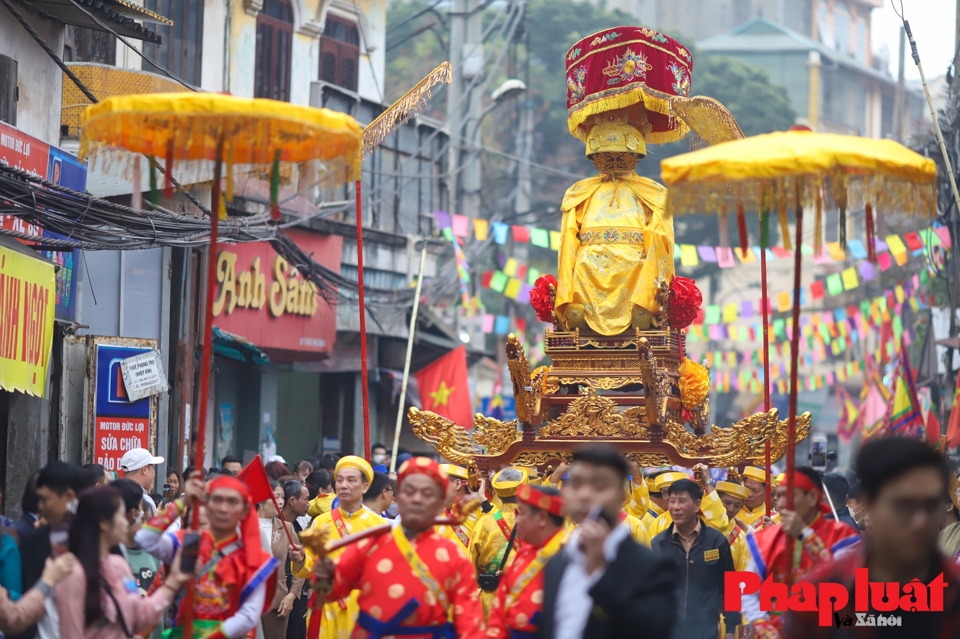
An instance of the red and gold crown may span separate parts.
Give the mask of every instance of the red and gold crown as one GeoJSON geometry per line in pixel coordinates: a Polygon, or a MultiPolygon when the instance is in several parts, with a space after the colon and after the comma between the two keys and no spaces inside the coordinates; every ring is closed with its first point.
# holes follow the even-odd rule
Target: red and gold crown
{"type": "Polygon", "coordinates": [[[560,517],[565,517],[565,511],[563,498],[559,495],[549,495],[542,491],[538,487],[528,484],[524,484],[519,487],[517,491],[517,498],[519,502],[524,503],[534,508],[548,512],[550,514],[560,517]]]}
{"type": "Polygon", "coordinates": [[[660,144],[679,140],[687,134],[688,127],[681,119],[671,117],[669,102],[673,96],[689,97],[692,79],[693,56],[685,46],[671,38],[647,28],[624,26],[604,30],[584,38],[568,50],[566,58],[566,71],[568,122],[570,133],[585,141],[589,134],[588,118],[610,111],[643,105],[647,113],[639,109],[636,119],[644,123],[641,130],[647,143],[660,144]]]}

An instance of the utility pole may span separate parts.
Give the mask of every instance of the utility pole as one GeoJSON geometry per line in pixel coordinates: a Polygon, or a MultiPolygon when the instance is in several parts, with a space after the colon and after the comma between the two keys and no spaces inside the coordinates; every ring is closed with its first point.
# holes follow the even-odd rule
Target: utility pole
{"type": "Polygon", "coordinates": [[[451,15],[450,57],[452,65],[452,81],[448,91],[447,119],[450,138],[449,187],[451,212],[479,218],[480,183],[479,140],[474,139],[480,134],[477,130],[481,113],[481,94],[478,81],[471,90],[468,84],[484,75],[484,55],[482,39],[482,13],[480,9],[481,0],[454,0],[451,15]]]}
{"type": "Polygon", "coordinates": [[[903,143],[905,135],[904,119],[905,87],[905,60],[906,38],[904,29],[901,25],[899,37],[899,61],[898,82],[895,97],[895,101],[893,115],[893,132],[894,139],[898,142],[903,143]]]}

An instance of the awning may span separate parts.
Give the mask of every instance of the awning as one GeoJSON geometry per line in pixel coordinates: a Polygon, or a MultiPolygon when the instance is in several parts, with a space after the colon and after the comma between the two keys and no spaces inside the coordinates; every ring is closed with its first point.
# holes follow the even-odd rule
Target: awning
{"type": "MultiPolygon", "coordinates": [[[[172,25],[172,21],[126,0],[76,0],[84,9],[122,36],[158,44],[162,44],[161,35],[146,28],[139,22],[172,25]]],[[[16,0],[22,5],[31,9],[40,15],[69,25],[101,31],[106,30],[76,5],[73,0],[16,0]]]]}
{"type": "Polygon", "coordinates": [[[260,366],[268,365],[270,361],[268,355],[254,344],[241,336],[230,333],[213,326],[213,346],[215,354],[243,363],[248,363],[260,366]]]}

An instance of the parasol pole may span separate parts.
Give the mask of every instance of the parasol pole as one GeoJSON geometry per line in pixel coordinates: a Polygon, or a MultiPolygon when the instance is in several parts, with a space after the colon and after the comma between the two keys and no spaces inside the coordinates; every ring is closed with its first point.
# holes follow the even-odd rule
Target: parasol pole
{"type": "MultiPolygon", "coordinates": [[[[208,266],[201,361],[200,398],[196,434],[197,442],[194,467],[203,477],[203,463],[205,455],[205,428],[209,393],[212,352],[212,333],[214,290],[216,286],[216,272],[218,231],[221,191],[222,161],[224,140],[221,132],[217,143],[211,199],[210,228],[210,243],[208,251],[208,266]]],[[[183,637],[192,637],[193,610],[195,595],[195,581],[192,577],[188,582],[185,597],[183,637]]],[[[189,529],[196,532],[199,528],[200,500],[194,499],[189,521],[189,529]]]]}
{"type": "MultiPolygon", "coordinates": [[[[760,249],[761,271],[761,296],[763,326],[762,330],[763,348],[763,369],[764,375],[763,388],[764,412],[768,414],[771,408],[770,383],[769,350],[769,313],[767,283],[766,244],[767,236],[765,232],[766,214],[762,207],[760,212],[761,236],[762,240],[760,249]]],[[[771,507],[771,450],[769,437],[765,442],[765,470],[766,474],[765,493],[766,516],[770,517],[771,507]]]]}
{"type": "Polygon", "coordinates": [[[362,242],[362,220],[361,167],[363,158],[370,153],[398,126],[416,115],[426,104],[431,94],[431,88],[439,82],[450,83],[452,79],[452,71],[449,62],[443,62],[363,129],[363,142],[356,158],[354,167],[355,176],[358,260],[358,274],[360,317],[361,368],[364,433],[364,456],[369,462],[371,454],[369,415],[369,401],[367,383],[366,329],[364,293],[364,276],[362,242]]]}
{"type": "Polygon", "coordinates": [[[358,280],[359,315],[360,321],[361,380],[364,450],[364,457],[368,462],[371,457],[370,426],[369,421],[369,403],[367,353],[367,338],[365,314],[364,275],[362,234],[362,201],[360,161],[357,161],[355,188],[356,198],[356,225],[358,280]]]}
{"type": "Polygon", "coordinates": [[[413,347],[425,265],[426,251],[426,242],[424,241],[420,256],[417,285],[410,323],[406,354],[403,373],[396,424],[394,434],[390,468],[391,473],[396,471],[397,452],[399,444],[399,436],[402,424],[403,410],[405,406],[405,400],[409,377],[409,371],[411,363],[413,347]]]}
{"type": "MultiPolygon", "coordinates": [[[[791,335],[791,364],[788,426],[786,456],[787,510],[794,510],[794,486],[797,402],[798,388],[798,354],[800,329],[799,324],[800,309],[802,220],[803,210],[801,193],[802,179],[798,178],[796,184],[795,232],[796,236],[794,263],[794,282],[792,316],[793,323],[791,335]]],[[[793,560],[795,540],[792,536],[787,536],[786,557],[788,570],[787,577],[788,587],[792,582],[793,560]]]]}

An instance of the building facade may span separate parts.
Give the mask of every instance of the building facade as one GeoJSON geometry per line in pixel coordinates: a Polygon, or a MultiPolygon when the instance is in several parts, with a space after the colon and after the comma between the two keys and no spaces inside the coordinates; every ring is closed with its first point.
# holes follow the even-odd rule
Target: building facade
{"type": "MultiPolygon", "coordinates": [[[[118,0],[104,0],[99,19],[134,45],[130,47],[97,24],[33,11],[28,1],[18,5],[30,23],[98,100],[112,95],[200,90],[275,99],[347,112],[366,125],[387,107],[383,96],[386,0],[144,0],[144,6],[124,9],[118,0]]],[[[222,245],[217,260],[223,267],[217,282],[213,381],[206,422],[207,466],[218,466],[223,455],[279,454],[291,462],[325,451],[362,452],[362,420],[358,303],[348,290],[329,300],[312,297],[302,276],[266,243],[222,245]],[[284,303],[283,288],[300,291],[295,305],[284,303]]],[[[91,338],[140,340],[159,351],[171,388],[153,401],[151,446],[176,470],[189,465],[190,440],[195,439],[206,249],[159,248],[135,251],[71,251],[72,313],[59,318],[45,398],[0,390],[4,458],[24,461],[6,471],[7,512],[13,513],[27,476],[52,458],[84,463],[97,460],[85,442],[97,437],[99,425],[84,408],[85,363],[91,338]]],[[[446,134],[439,122],[420,117],[398,128],[362,165],[365,284],[383,291],[408,289],[416,279],[421,237],[429,249],[424,277],[433,277],[453,253],[448,243],[434,239],[432,211],[445,208],[446,134]]],[[[90,101],[5,9],[0,7],[0,118],[40,141],[74,152],[78,149],[80,116],[90,101]]],[[[336,190],[295,194],[282,204],[283,219],[296,225],[287,233],[314,260],[350,279],[357,280],[356,214],[352,184],[336,190]]],[[[395,372],[402,370],[410,310],[380,303],[367,308],[369,380],[372,440],[391,441],[400,398],[393,392],[395,372]]],[[[419,323],[413,371],[460,344],[443,311],[419,323]]],[[[134,190],[131,182],[93,165],[75,189],[127,205],[134,190]]],[[[270,183],[252,178],[240,188],[228,214],[242,216],[267,210],[270,183]]],[[[209,205],[209,176],[183,180],[200,202],[209,205]]],[[[163,207],[188,214],[201,213],[184,197],[160,198],[163,207]]]]}

